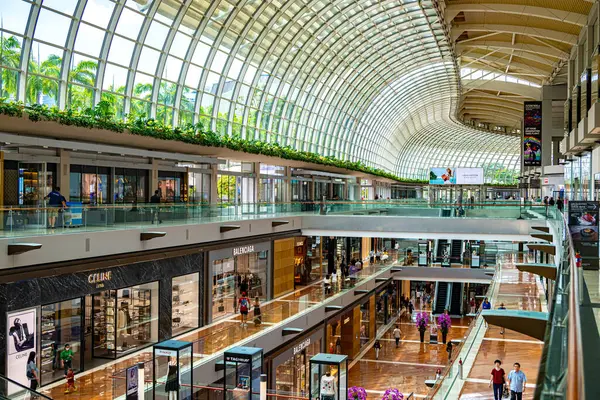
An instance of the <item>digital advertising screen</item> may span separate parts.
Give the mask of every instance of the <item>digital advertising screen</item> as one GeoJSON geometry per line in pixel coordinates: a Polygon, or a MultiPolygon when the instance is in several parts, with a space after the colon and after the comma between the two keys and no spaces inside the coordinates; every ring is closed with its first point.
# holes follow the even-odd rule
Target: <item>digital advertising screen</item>
{"type": "Polygon", "coordinates": [[[460,185],[484,185],[484,172],[483,168],[466,168],[460,167],[462,168],[456,168],[456,183],[460,185]]]}
{"type": "Polygon", "coordinates": [[[444,168],[431,168],[430,173],[429,184],[442,185],[452,184],[456,184],[455,168],[451,167],[446,167],[444,168]]]}
{"type": "Polygon", "coordinates": [[[539,101],[528,101],[524,103],[524,121],[523,144],[523,160],[525,166],[541,166],[541,155],[542,149],[541,145],[542,135],[542,103],[539,101]]]}

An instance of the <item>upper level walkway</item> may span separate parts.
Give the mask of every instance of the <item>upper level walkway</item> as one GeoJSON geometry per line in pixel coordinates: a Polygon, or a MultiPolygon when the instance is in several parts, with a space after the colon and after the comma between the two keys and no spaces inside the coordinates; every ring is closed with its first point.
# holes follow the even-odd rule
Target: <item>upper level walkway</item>
{"type": "MultiPolygon", "coordinates": [[[[45,264],[181,246],[209,244],[224,240],[234,240],[285,233],[300,233],[304,235],[404,238],[429,238],[520,241],[529,240],[531,228],[536,223],[545,224],[546,208],[526,206],[512,202],[497,204],[476,204],[465,206],[460,218],[456,204],[429,204],[421,202],[383,202],[378,202],[305,204],[307,203],[233,206],[172,205],[98,206],[76,210],[74,206],[61,213],[54,213],[55,209],[34,209],[30,217],[25,218],[26,210],[10,209],[4,219],[4,231],[0,230],[0,267],[5,269],[45,264]],[[66,219],[68,227],[50,229],[45,226],[55,218],[57,227],[66,219]],[[57,252],[52,250],[64,245],[66,240],[69,244],[69,252],[57,252]]],[[[547,210],[549,215],[556,210],[547,210]]]]}

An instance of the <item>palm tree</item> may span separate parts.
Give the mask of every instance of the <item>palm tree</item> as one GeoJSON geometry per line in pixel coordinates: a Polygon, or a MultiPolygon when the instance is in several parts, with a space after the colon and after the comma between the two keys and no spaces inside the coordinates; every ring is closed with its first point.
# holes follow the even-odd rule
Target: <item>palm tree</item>
{"type": "MultiPolygon", "coordinates": [[[[16,38],[15,36],[6,37],[0,36],[0,66],[9,67],[16,69],[18,69],[20,64],[21,48],[20,42],[16,38]]],[[[17,82],[18,72],[8,69],[2,68],[0,75],[0,97],[16,97],[17,89],[17,82]]]]}
{"type": "Polygon", "coordinates": [[[85,87],[69,84],[68,91],[68,103],[70,108],[82,110],[88,108],[92,105],[93,97],[93,89],[91,89],[94,85],[98,66],[97,62],[89,60],[81,60],[69,74],[69,82],[88,86],[85,87]]]}

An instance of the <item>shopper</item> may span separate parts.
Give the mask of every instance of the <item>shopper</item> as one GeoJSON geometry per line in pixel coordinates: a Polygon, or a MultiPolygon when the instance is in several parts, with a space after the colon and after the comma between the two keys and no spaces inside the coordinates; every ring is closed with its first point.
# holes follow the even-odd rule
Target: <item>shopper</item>
{"type": "Polygon", "coordinates": [[[476,302],[474,297],[471,297],[469,304],[470,306],[470,314],[475,314],[476,312],[476,302]]]}
{"type": "Polygon", "coordinates": [[[453,346],[452,341],[448,341],[447,345],[446,350],[448,354],[448,362],[451,363],[452,357],[453,346]]]}
{"type": "Polygon", "coordinates": [[[409,301],[408,306],[410,316],[412,317],[413,309],[414,311],[414,306],[412,301],[413,300],[409,301]]]}
{"type": "Polygon", "coordinates": [[[255,299],[254,306],[254,322],[255,326],[257,326],[261,324],[261,312],[259,299],[258,295],[255,299]]]}
{"type": "Polygon", "coordinates": [[[525,374],[521,371],[520,367],[520,363],[515,362],[513,366],[514,369],[509,373],[507,379],[510,390],[511,396],[511,400],[522,400],[525,390],[527,380],[525,374]]]}
{"type": "Polygon", "coordinates": [[[55,228],[56,222],[59,212],[61,212],[67,207],[65,198],[60,192],[60,187],[55,187],[44,199],[49,200],[48,205],[49,205],[48,214],[48,222],[49,228],[55,228]]]}
{"type": "Polygon", "coordinates": [[[553,197],[550,197],[549,204],[552,207],[556,206],[555,205],[555,201],[553,197]]]}
{"type": "Polygon", "coordinates": [[[376,359],[377,360],[379,359],[379,355],[381,347],[381,343],[380,343],[379,339],[377,339],[374,344],[373,347],[375,351],[376,359]]]}
{"type": "Polygon", "coordinates": [[[396,325],[394,330],[393,331],[393,335],[395,339],[396,348],[400,347],[399,346],[399,342],[401,337],[401,330],[400,330],[398,325],[396,325]]]}
{"type": "Polygon", "coordinates": [[[491,387],[493,386],[494,400],[502,400],[502,396],[506,378],[505,370],[501,366],[501,361],[497,359],[494,362],[494,367],[491,372],[491,376],[490,381],[488,386],[491,387]]]}
{"type": "Polygon", "coordinates": [[[326,275],[323,281],[324,289],[324,291],[326,295],[331,293],[331,283],[329,275],[326,275]]]}
{"type": "MultiPolygon", "coordinates": [[[[28,358],[26,368],[26,374],[27,378],[30,382],[30,390],[36,391],[38,387],[39,383],[39,371],[36,362],[36,355],[35,351],[31,351],[28,358]]],[[[33,396],[32,399],[37,399],[39,396],[33,396]]]]}
{"type": "Polygon", "coordinates": [[[66,379],[67,383],[65,392],[63,393],[67,394],[71,392],[72,391],[77,391],[77,389],[75,386],[75,376],[74,372],[72,368],[69,368],[67,373],[66,375],[66,379]]]}
{"type": "Polygon", "coordinates": [[[482,302],[482,310],[489,310],[491,309],[491,305],[487,297],[484,300],[483,304],[482,302]]]}
{"type": "MultiPolygon", "coordinates": [[[[504,303],[503,304],[502,302],[498,308],[500,310],[506,310],[506,306],[505,308],[504,303]]],[[[505,328],[502,326],[500,330],[500,334],[504,335],[505,331],[505,328]]]]}
{"type": "Polygon", "coordinates": [[[247,296],[246,298],[246,292],[242,292],[242,294],[238,301],[242,322],[242,326],[247,326],[247,318],[249,310],[250,302],[248,298],[247,296]]]}
{"type": "Polygon", "coordinates": [[[68,370],[72,368],[73,351],[72,350],[69,343],[68,343],[64,345],[64,350],[61,351],[60,355],[61,365],[64,369],[64,375],[66,376],[68,372],[68,370]]]}
{"type": "MultiPolygon", "coordinates": [[[[151,210],[152,214],[152,224],[154,224],[155,220],[158,220],[159,225],[163,222],[160,218],[160,210],[158,206],[154,206],[151,210]]],[[[157,188],[155,191],[153,196],[151,196],[150,201],[151,204],[159,204],[161,203],[160,192],[157,188]]]]}

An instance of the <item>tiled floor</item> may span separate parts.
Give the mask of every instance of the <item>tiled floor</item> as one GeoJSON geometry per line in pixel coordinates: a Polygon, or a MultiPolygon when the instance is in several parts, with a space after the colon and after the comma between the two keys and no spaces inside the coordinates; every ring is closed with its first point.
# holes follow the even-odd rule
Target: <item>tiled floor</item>
{"type": "MultiPolygon", "coordinates": [[[[543,346],[543,342],[514,331],[508,330],[502,335],[499,327],[489,326],[470,372],[463,387],[460,399],[493,399],[493,392],[488,386],[491,371],[496,359],[500,359],[507,374],[509,373],[514,362],[519,362],[528,379],[528,385],[524,399],[532,399],[535,388],[543,346]]],[[[535,275],[516,270],[511,255],[506,255],[502,263],[501,283],[497,297],[496,304],[491,304],[495,309],[502,301],[508,309],[515,309],[533,311],[541,311],[544,300],[540,298],[535,275]]]]}
{"type": "MultiPolygon", "coordinates": [[[[253,316],[250,312],[248,326],[241,326],[239,315],[219,321],[211,325],[180,337],[178,339],[194,342],[194,354],[200,358],[218,352],[242,340],[270,327],[319,303],[327,298],[336,295],[335,290],[330,294],[325,294],[321,283],[317,283],[298,290],[274,301],[262,305],[261,310],[263,324],[256,326],[252,323],[253,316]]],[[[113,399],[113,385],[119,386],[118,392],[124,391],[123,384],[120,379],[112,379],[114,375],[138,361],[151,361],[151,351],[145,351],[134,357],[129,357],[114,363],[77,376],[79,391],[64,395],[64,385],[55,385],[43,390],[43,393],[48,395],[54,399],[113,399]]],[[[360,277],[367,277],[391,264],[365,267],[360,273],[360,277]]]]}

